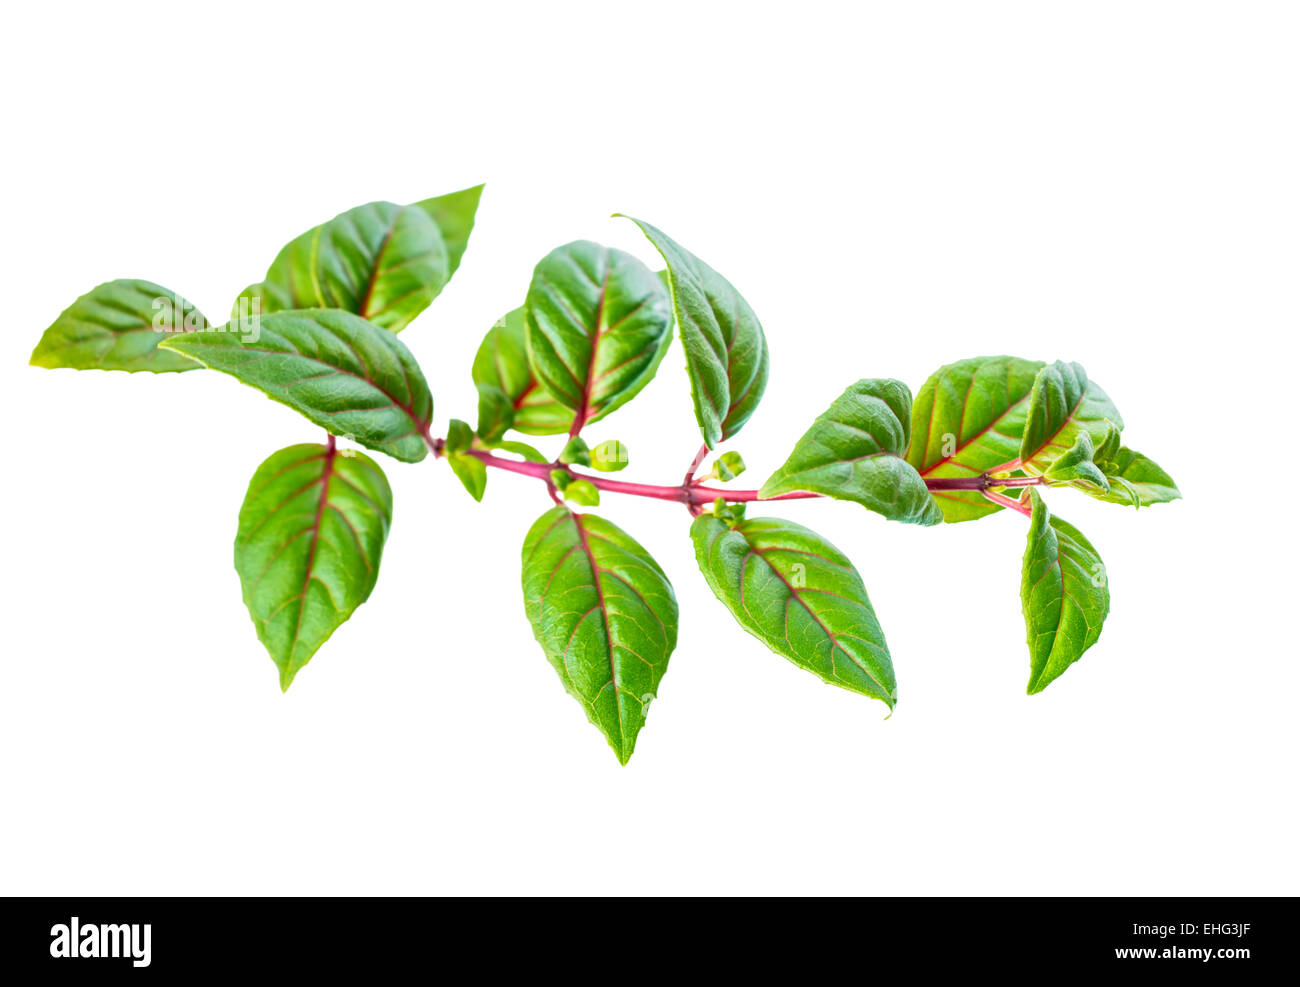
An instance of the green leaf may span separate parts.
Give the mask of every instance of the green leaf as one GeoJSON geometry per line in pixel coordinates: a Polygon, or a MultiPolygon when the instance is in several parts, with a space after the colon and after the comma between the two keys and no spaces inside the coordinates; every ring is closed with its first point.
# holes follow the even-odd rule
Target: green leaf
{"type": "Polygon", "coordinates": [[[1052,462],[1043,475],[1049,485],[1070,485],[1089,493],[1096,492],[1109,492],[1109,483],[1106,476],[1094,461],[1095,453],[1091,436],[1086,432],[1081,432],[1077,436],[1072,447],[1052,462]]]}
{"type": "Polygon", "coordinates": [[[458,419],[450,419],[448,426],[448,432],[445,440],[444,451],[449,455],[464,452],[471,448],[473,443],[474,433],[467,423],[458,419]]]}
{"type": "Polygon", "coordinates": [[[750,306],[726,278],[649,223],[627,216],[636,223],[666,261],[674,311],[685,353],[696,417],[706,444],[711,448],[735,435],[753,414],[765,390],[770,359],[762,326],[750,306]]]}
{"type": "Polygon", "coordinates": [[[435,221],[441,232],[446,247],[448,260],[447,276],[448,280],[456,272],[464,255],[475,221],[478,206],[484,185],[479,185],[415,203],[435,221]]]}
{"type": "Polygon", "coordinates": [[[453,472],[476,501],[481,501],[484,495],[487,479],[487,468],[483,461],[476,457],[467,453],[451,453],[447,457],[453,472]]]}
{"type": "Polygon", "coordinates": [[[1057,678],[1098,639],[1110,602],[1105,569],[1095,549],[1077,529],[1061,519],[1051,516],[1039,492],[1030,488],[1032,513],[1023,567],[1021,595],[1030,655],[1031,673],[1027,690],[1031,695],[1040,691],[1057,678]]]}
{"type": "MultiPolygon", "coordinates": [[[[550,395],[537,381],[528,362],[524,309],[520,307],[504,315],[486,335],[474,359],[472,375],[480,394],[480,428],[484,428],[484,388],[492,388],[504,395],[512,410],[507,428],[512,427],[521,432],[534,435],[562,434],[569,431],[575,414],[550,395]]],[[[494,408],[488,411],[489,421],[503,416],[494,408]]],[[[499,400],[494,394],[486,398],[494,407],[499,400]]],[[[499,420],[487,428],[489,433],[498,430],[499,420]]]]}
{"type": "Polygon", "coordinates": [[[1110,461],[1100,463],[1109,483],[1109,492],[1104,495],[1090,492],[1094,496],[1101,500],[1140,507],[1181,499],[1181,494],[1172,478],[1157,464],[1142,454],[1121,446],[1110,461]]]}
{"type": "Polygon", "coordinates": [[[564,487],[564,498],[575,505],[582,506],[598,506],[600,502],[600,496],[598,488],[588,480],[582,479],[573,479],[564,487]]]}
{"type": "Polygon", "coordinates": [[[612,439],[601,442],[590,450],[589,458],[591,467],[602,472],[615,472],[623,469],[629,464],[629,455],[627,447],[621,441],[612,439]]]}
{"type": "Polygon", "coordinates": [[[381,468],[363,454],[307,443],[282,449],[265,460],[255,472],[240,510],[234,557],[246,604],[260,638],[280,670],[280,684],[284,690],[332,633],[368,598],[376,582],[381,556],[392,518],[392,493],[381,468]]]}
{"type": "Polygon", "coordinates": [[[834,498],[854,501],[892,520],[929,525],[942,522],[942,514],[918,473],[903,457],[909,442],[911,393],[900,381],[885,379],[863,379],[847,388],[800,439],[786,463],[766,481],[758,493],[762,500],[798,490],[821,493],[834,498]]]}
{"type": "Polygon", "coordinates": [[[651,701],[655,698],[677,638],[678,609],[673,589],[662,569],[638,543],[610,522],[590,514],[577,514],[558,506],[540,517],[526,536],[522,552],[523,588],[527,613],[537,639],[568,692],[582,704],[590,721],[602,731],[622,764],[630,758],[651,701]]]}
{"type": "Polygon", "coordinates": [[[260,318],[255,340],[224,328],[170,336],[161,346],[233,376],[294,409],[328,431],[408,462],[420,461],[427,452],[423,436],[432,418],[432,397],[418,365],[408,349],[393,335],[354,315],[335,310],[321,309],[275,313],[260,318]]]}
{"type": "Polygon", "coordinates": [[[580,436],[573,436],[568,441],[559,456],[559,462],[569,465],[580,465],[589,466],[591,457],[588,445],[580,436]]]}
{"type": "Polygon", "coordinates": [[[262,281],[244,290],[235,306],[258,300],[261,314],[303,308],[337,308],[357,314],[386,329],[398,332],[422,312],[445,287],[463,254],[477,201],[477,189],[447,197],[448,203],[436,198],[410,207],[382,201],[355,207],[295,238],[281,250],[262,281]],[[437,212],[444,211],[454,239],[445,238],[437,212]],[[472,200],[455,198],[473,193],[472,200]]]}
{"type": "Polygon", "coordinates": [[[496,442],[495,448],[514,453],[531,462],[540,463],[546,463],[550,460],[534,447],[523,442],[509,441],[496,442]]]}
{"type": "Polygon", "coordinates": [[[478,424],[476,432],[485,443],[493,444],[499,441],[510,428],[514,420],[514,408],[509,398],[500,388],[490,384],[476,384],[478,395],[478,424]]]}
{"type": "Polygon", "coordinates": [[[860,576],[847,558],[827,540],[801,525],[775,518],[755,518],[734,523],[707,513],[696,518],[690,530],[699,566],[712,591],[727,607],[743,628],[796,665],[813,672],[826,682],[883,701],[892,708],[896,700],[896,684],[889,650],[860,576]]]}
{"type": "Polygon", "coordinates": [[[168,334],[207,329],[208,322],[189,301],[151,282],[124,278],[102,284],[77,299],[45,331],[30,358],[31,365],[47,368],[59,368],[170,372],[196,369],[201,365],[177,353],[157,349],[168,334]]]}
{"type": "Polygon", "coordinates": [[[1080,364],[1057,361],[1044,367],[1038,372],[1029,398],[1019,454],[1023,470],[1040,475],[1056,457],[1070,449],[1081,432],[1087,432],[1095,445],[1104,442],[1112,427],[1123,428],[1121,415],[1108,397],[1095,383],[1091,382],[1080,364]]]}
{"type": "MultiPolygon", "coordinates": [[[[1029,397],[1036,374],[1045,364],[1008,356],[972,357],[943,367],[930,376],[920,390],[912,407],[912,432],[906,460],[926,479],[974,477],[1017,458],[1029,397]]],[[[1003,509],[975,491],[933,491],[933,495],[947,522],[969,521],[1003,509]]]]}
{"type": "Polygon", "coordinates": [[[733,451],[729,451],[720,455],[713,464],[709,476],[722,482],[729,482],[737,478],[745,472],[746,466],[740,453],[733,451]]]}
{"type": "Polygon", "coordinates": [[[632,255],[587,241],[575,241],[552,251],[536,266],[525,303],[528,355],[534,374],[546,391],[575,413],[579,426],[600,419],[633,398],[651,380],[671,341],[672,321],[670,296],[654,273],[632,255]]]}

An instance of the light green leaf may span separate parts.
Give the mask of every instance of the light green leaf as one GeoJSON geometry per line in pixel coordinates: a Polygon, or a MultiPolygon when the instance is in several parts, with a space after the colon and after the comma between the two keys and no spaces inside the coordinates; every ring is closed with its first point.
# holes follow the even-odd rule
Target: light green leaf
{"type": "Polygon", "coordinates": [[[549,459],[534,447],[525,443],[514,441],[501,441],[495,444],[495,448],[514,453],[531,462],[540,463],[548,463],[549,459]]]}
{"type": "Polygon", "coordinates": [[[590,465],[595,469],[602,472],[615,472],[624,469],[629,463],[628,447],[618,440],[611,439],[601,442],[590,450],[590,465]]]}
{"type": "Polygon", "coordinates": [[[1101,467],[1109,482],[1109,492],[1103,495],[1093,493],[1098,499],[1139,507],[1181,499],[1181,494],[1172,478],[1151,459],[1131,449],[1120,447],[1111,460],[1101,463],[1101,467]]]}
{"type": "Polygon", "coordinates": [[[1029,398],[1019,454],[1023,469],[1032,474],[1041,474],[1057,456],[1070,449],[1081,432],[1087,432],[1095,445],[1104,442],[1112,427],[1123,429],[1123,423],[1120,414],[1108,397],[1095,383],[1091,382],[1080,364],[1057,362],[1043,367],[1038,373],[1029,398]]]}
{"type": "Polygon", "coordinates": [[[476,457],[467,453],[451,453],[447,455],[448,462],[457,478],[476,501],[481,501],[484,495],[487,479],[487,468],[483,461],[476,457]]]}
{"type": "MultiPolygon", "coordinates": [[[[973,477],[1018,458],[1029,397],[1036,374],[1045,364],[1008,356],[972,357],[943,367],[930,376],[920,390],[912,407],[912,432],[906,459],[926,479],[973,477]]],[[[932,493],[948,523],[973,520],[1003,509],[975,491],[936,491],[932,493]]]]}
{"type": "Polygon", "coordinates": [[[1030,487],[1031,519],[1023,565],[1021,595],[1031,662],[1031,674],[1027,691],[1032,694],[1042,691],[1097,641],[1111,601],[1104,566],[1092,545],[1076,528],[1059,518],[1051,516],[1039,492],[1030,487]]]}
{"type": "Polygon", "coordinates": [[[672,320],[670,296],[654,273],[632,255],[587,241],[577,241],[553,250],[536,266],[525,304],[528,357],[534,374],[546,391],[575,413],[579,426],[600,419],[633,398],[651,380],[671,340],[672,320]]]}
{"type": "Polygon", "coordinates": [[[522,552],[524,601],[535,636],[570,694],[580,701],[590,721],[602,731],[622,764],[630,758],[650,704],[656,696],[677,637],[678,607],[672,587],[659,565],[634,539],[605,519],[556,507],[540,517],[526,536],[522,552]]]}
{"type": "Polygon", "coordinates": [[[763,329],[750,306],[728,280],[651,224],[626,216],[638,225],[667,263],[675,317],[685,351],[695,413],[705,442],[710,449],[736,434],[753,414],[765,390],[770,359],[763,329]]]}
{"type": "Polygon", "coordinates": [[[432,399],[426,382],[413,356],[397,337],[354,315],[329,308],[275,313],[260,318],[255,340],[238,334],[235,323],[225,328],[169,336],[162,346],[258,388],[274,400],[293,408],[324,429],[407,462],[420,461],[426,454],[424,435],[432,418],[432,399]]]}
{"type": "Polygon", "coordinates": [[[207,329],[208,322],[189,301],[151,282],[124,278],[102,284],[77,299],[45,331],[30,358],[31,365],[47,368],[60,368],[168,372],[197,369],[201,365],[175,352],[161,351],[156,347],[170,334],[207,329]]]}
{"type": "Polygon", "coordinates": [[[712,465],[709,476],[722,482],[730,482],[744,473],[746,469],[746,465],[740,453],[735,451],[729,451],[720,455],[712,465]]]}
{"type": "Polygon", "coordinates": [[[774,518],[752,518],[734,524],[706,512],[695,519],[690,530],[699,566],[711,589],[744,628],[778,654],[819,676],[823,681],[883,701],[892,709],[897,695],[893,666],[885,639],[861,579],[849,560],[823,537],[798,524],[774,518]]]}
{"type": "MultiPolygon", "coordinates": [[[[562,434],[569,431],[575,414],[558,401],[539,385],[528,362],[524,309],[520,307],[504,315],[486,335],[474,359],[472,375],[480,394],[480,428],[484,427],[484,388],[492,388],[504,395],[512,410],[507,428],[512,427],[521,432],[534,435],[562,434]]],[[[496,407],[499,400],[494,394],[485,399],[493,406],[487,409],[488,432],[496,431],[503,416],[496,407]]]]}
{"type": "Polygon", "coordinates": [[[1094,461],[1095,453],[1091,436],[1086,432],[1080,432],[1076,437],[1074,445],[1050,464],[1043,475],[1049,485],[1069,485],[1090,493],[1105,493],[1110,489],[1107,477],[1094,461]]]}
{"type": "Polygon", "coordinates": [[[940,523],[944,517],[919,474],[903,457],[908,447],[911,409],[911,392],[900,381],[885,379],[863,379],[847,388],[800,439],[786,463],[765,482],[758,494],[763,499],[794,491],[809,491],[856,502],[890,519],[927,525],[940,523]]]}
{"type": "Polygon", "coordinates": [[[332,633],[368,598],[374,586],[392,515],[392,493],[381,468],[363,454],[313,444],[291,446],[274,453],[255,471],[240,511],[234,558],[246,604],[258,634],[279,669],[281,686],[284,690],[332,633]]]}
{"type": "Polygon", "coordinates": [[[480,188],[409,206],[380,201],[355,207],[293,239],[275,258],[264,280],[245,289],[236,304],[236,312],[250,311],[255,300],[261,314],[316,307],[338,308],[359,315],[386,329],[398,332],[426,308],[447,284],[465,248],[480,188]],[[452,232],[445,236],[440,224],[445,220],[452,232]]]}
{"type": "Polygon", "coordinates": [[[437,224],[442,234],[447,251],[448,263],[447,274],[448,280],[456,272],[464,255],[475,221],[478,206],[484,186],[480,185],[421,201],[415,204],[427,213],[437,224]]]}
{"type": "Polygon", "coordinates": [[[566,500],[578,506],[598,506],[600,502],[600,496],[598,488],[588,480],[582,479],[573,479],[565,485],[563,495],[566,500]]]}

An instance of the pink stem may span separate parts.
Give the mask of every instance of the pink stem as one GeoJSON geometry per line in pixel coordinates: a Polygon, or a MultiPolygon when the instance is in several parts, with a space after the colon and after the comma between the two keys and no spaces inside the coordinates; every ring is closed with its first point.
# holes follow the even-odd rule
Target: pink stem
{"type": "MultiPolygon", "coordinates": [[[[735,490],[705,486],[688,482],[678,486],[656,485],[621,481],[555,464],[502,458],[484,450],[470,449],[467,453],[481,460],[486,466],[550,482],[550,475],[554,469],[563,468],[576,478],[586,480],[599,490],[686,504],[690,508],[718,498],[734,503],[765,501],[777,501],[821,498],[822,494],[799,491],[761,498],[757,489],[735,490]]],[[[1028,515],[1029,509],[1018,501],[988,489],[990,485],[1013,487],[1029,486],[1043,482],[1041,477],[1016,478],[1002,481],[990,481],[987,476],[963,478],[943,478],[926,480],[927,487],[932,490],[951,490],[958,489],[978,491],[992,501],[1028,515]]],[[[428,438],[428,444],[436,455],[441,455],[443,440],[428,438]]]]}
{"type": "Polygon", "coordinates": [[[703,461],[707,456],[709,448],[706,442],[699,449],[685,475],[684,483],[690,485],[694,479],[703,461]]]}
{"type": "Polygon", "coordinates": [[[1028,517],[1032,515],[1032,508],[1018,500],[993,491],[985,490],[982,495],[992,502],[1016,511],[1028,517]]]}

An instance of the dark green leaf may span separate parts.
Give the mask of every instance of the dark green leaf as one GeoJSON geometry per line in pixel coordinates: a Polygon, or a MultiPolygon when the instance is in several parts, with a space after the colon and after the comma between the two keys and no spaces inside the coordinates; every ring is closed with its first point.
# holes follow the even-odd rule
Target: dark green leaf
{"type": "MultiPolygon", "coordinates": [[[[973,477],[1017,459],[1029,396],[1035,378],[1044,363],[1005,356],[969,358],[940,368],[924,383],[912,407],[912,433],[906,460],[926,479],[973,477]]],[[[975,491],[934,491],[933,495],[948,522],[972,520],[1003,509],[975,491]]]]}
{"type": "Polygon", "coordinates": [[[286,690],[296,674],[330,636],[372,592],[392,517],[392,493],[381,469],[363,454],[307,443],[277,451],[260,465],[252,478],[240,512],[234,559],[245,601],[260,638],[280,670],[280,686],[286,690]]]}
{"type": "Polygon", "coordinates": [[[502,438],[514,422],[514,409],[512,403],[503,390],[493,384],[476,384],[478,395],[478,419],[477,434],[486,444],[495,444],[502,438]]]}
{"type": "Polygon", "coordinates": [[[354,315],[337,310],[319,309],[276,313],[259,318],[255,339],[222,329],[171,335],[162,346],[229,374],[302,413],[305,417],[336,435],[344,436],[405,461],[419,461],[427,452],[423,436],[432,417],[432,397],[415,358],[395,336],[354,315]]]}
{"type": "Polygon", "coordinates": [[[1110,601],[1104,566],[1094,548],[1080,532],[1065,521],[1051,516],[1039,492],[1030,488],[1032,513],[1023,567],[1021,595],[1031,661],[1030,694],[1041,692],[1098,640],[1110,601]]]}
{"type": "Polygon", "coordinates": [[[190,302],[155,284],[144,280],[121,279],[101,284],[74,301],[45,332],[30,357],[31,364],[38,367],[135,371],[170,372],[197,369],[201,365],[180,354],[156,348],[168,334],[207,329],[207,321],[190,302]]]}
{"type": "Polygon", "coordinates": [[[568,441],[559,456],[559,461],[567,465],[580,465],[589,466],[591,458],[588,444],[579,436],[573,436],[568,441]]]}
{"type": "Polygon", "coordinates": [[[707,513],[696,518],[690,530],[700,568],[714,594],[728,607],[741,626],[777,653],[819,676],[824,681],[884,702],[892,708],[896,700],[896,684],[889,650],[860,576],[847,558],[829,542],[808,528],[776,518],[754,518],[734,524],[707,513]]]}
{"type": "Polygon", "coordinates": [[[428,214],[438,225],[447,249],[448,264],[447,273],[448,279],[456,272],[464,255],[474,223],[483,188],[482,184],[470,188],[421,201],[415,204],[428,214]]]}
{"type": "Polygon", "coordinates": [[[911,392],[899,380],[863,379],[848,388],[800,439],[788,460],[764,484],[758,493],[762,499],[800,490],[821,493],[834,498],[854,501],[892,520],[929,525],[943,521],[939,507],[931,497],[920,474],[902,457],[908,449],[911,405],[911,392]]]}
{"type": "Polygon", "coordinates": [[[1095,445],[1103,443],[1112,427],[1123,428],[1121,415],[1108,397],[1095,383],[1091,382],[1080,364],[1057,361],[1042,368],[1035,379],[1028,403],[1019,456],[1023,467],[1027,472],[1041,474],[1057,456],[1070,449],[1081,432],[1088,432],[1095,445]]]}
{"type": "Polygon", "coordinates": [[[670,296],[654,273],[632,255],[587,241],[577,241],[553,250],[536,266],[525,304],[528,355],[533,372],[546,391],[575,414],[580,425],[602,418],[634,397],[651,380],[671,340],[672,314],[670,296]]]}
{"type": "Polygon", "coordinates": [[[451,419],[448,426],[448,431],[444,446],[444,450],[448,455],[464,452],[471,448],[474,437],[474,433],[467,423],[458,419],[451,419]]]}
{"type": "Polygon", "coordinates": [[[706,444],[711,448],[735,435],[752,415],[762,397],[768,377],[769,357],[763,329],[752,309],[728,280],[651,224],[627,216],[636,223],[665,259],[678,330],[685,350],[696,417],[706,444]]]}
{"type": "MultiPolygon", "coordinates": [[[[504,395],[512,410],[509,426],[523,433],[537,435],[568,433],[573,421],[574,413],[550,395],[537,381],[528,362],[524,311],[522,307],[513,310],[497,322],[485,337],[474,359],[472,376],[480,391],[480,428],[484,421],[484,388],[494,388],[504,395]]],[[[487,399],[494,407],[488,411],[489,419],[495,422],[487,431],[496,431],[503,416],[495,407],[499,399],[492,394],[487,399]]]]}
{"type": "Polygon", "coordinates": [[[557,507],[543,514],[528,533],[523,548],[523,585],[526,609],[536,637],[569,693],[581,702],[590,721],[603,732],[621,763],[628,762],[676,642],[678,610],[672,586],[654,559],[633,539],[607,520],[557,507]]]}

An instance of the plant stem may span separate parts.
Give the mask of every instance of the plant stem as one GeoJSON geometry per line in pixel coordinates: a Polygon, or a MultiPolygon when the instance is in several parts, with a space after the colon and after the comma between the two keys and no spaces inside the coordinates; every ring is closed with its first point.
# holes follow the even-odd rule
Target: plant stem
{"type": "MultiPolygon", "coordinates": [[[[565,469],[576,478],[588,481],[599,490],[685,504],[692,509],[718,498],[734,503],[821,498],[822,494],[799,491],[761,499],[757,489],[728,489],[706,486],[694,482],[693,478],[703,455],[697,457],[686,480],[680,485],[672,486],[637,483],[617,480],[554,463],[541,463],[503,458],[484,450],[470,449],[467,454],[473,455],[489,467],[543,480],[549,484],[552,471],[558,468],[565,469]]],[[[968,490],[980,492],[995,502],[1025,513],[1018,501],[994,492],[993,487],[1025,487],[1042,483],[1042,477],[1025,477],[994,480],[987,473],[974,477],[929,479],[925,481],[929,490],[968,490]]],[[[442,454],[444,441],[426,436],[427,443],[436,457],[442,454]]]]}
{"type": "Polygon", "coordinates": [[[1023,503],[1017,499],[1009,497],[991,490],[985,490],[982,495],[992,502],[1007,508],[1018,512],[1027,517],[1032,516],[1032,508],[1027,504],[1023,503]]]}

